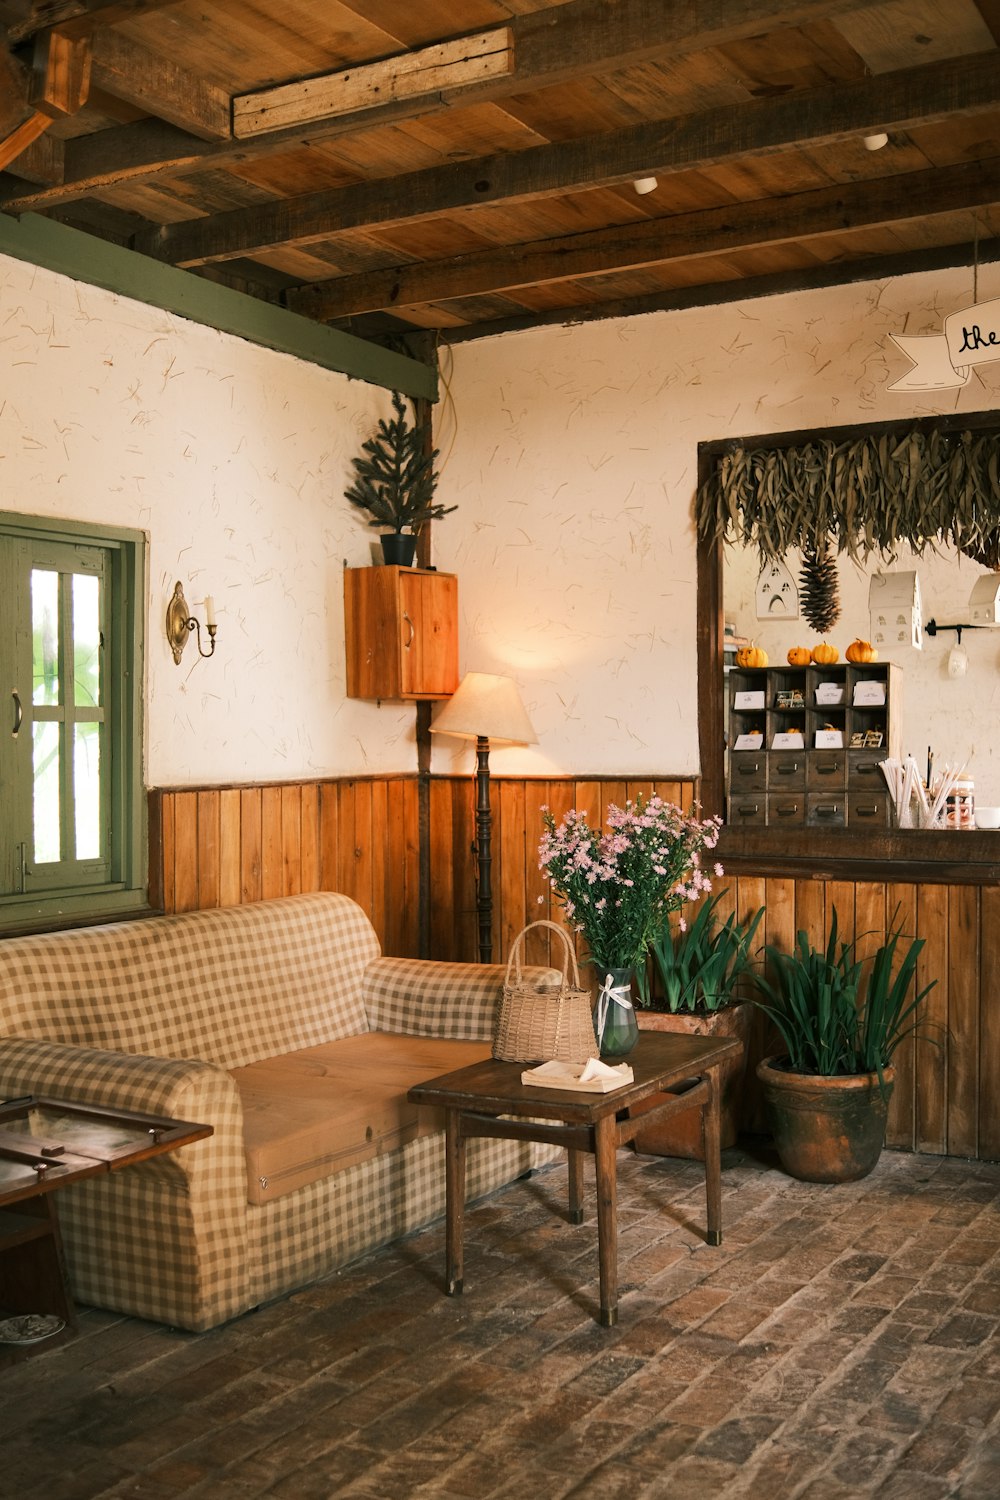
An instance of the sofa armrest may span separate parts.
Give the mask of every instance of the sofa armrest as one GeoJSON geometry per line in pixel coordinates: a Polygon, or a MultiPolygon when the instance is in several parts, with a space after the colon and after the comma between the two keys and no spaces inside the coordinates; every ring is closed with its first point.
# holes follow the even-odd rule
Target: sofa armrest
{"type": "MultiPolygon", "coordinates": [[[[488,1041],[492,1039],[495,1014],[506,971],[505,966],[380,957],[369,964],[365,970],[362,993],[370,1029],[404,1034],[488,1041]]],[[[543,967],[524,968],[521,973],[549,984],[559,984],[562,975],[559,970],[543,967]]]]}
{"type": "Polygon", "coordinates": [[[188,1190],[218,1191],[221,1167],[229,1168],[222,1177],[240,1187],[245,1202],[245,1172],[242,1133],[242,1108],[236,1082],[223,1070],[206,1062],[157,1058],[39,1040],[0,1037],[0,1100],[30,1094],[66,1099],[81,1103],[136,1111],[212,1125],[214,1136],[149,1161],[137,1169],[186,1181],[188,1190]]]}

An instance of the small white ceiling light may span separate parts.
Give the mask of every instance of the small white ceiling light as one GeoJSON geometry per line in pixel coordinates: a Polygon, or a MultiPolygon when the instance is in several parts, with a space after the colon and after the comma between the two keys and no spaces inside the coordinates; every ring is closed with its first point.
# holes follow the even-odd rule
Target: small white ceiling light
{"type": "Polygon", "coordinates": [[[888,135],[883,132],[866,135],[863,139],[863,144],[867,150],[873,152],[881,149],[888,144],[888,135]]]}
{"type": "Polygon", "coordinates": [[[655,190],[658,185],[658,179],[654,176],[648,176],[633,181],[633,186],[636,193],[640,195],[645,195],[655,190]]]}

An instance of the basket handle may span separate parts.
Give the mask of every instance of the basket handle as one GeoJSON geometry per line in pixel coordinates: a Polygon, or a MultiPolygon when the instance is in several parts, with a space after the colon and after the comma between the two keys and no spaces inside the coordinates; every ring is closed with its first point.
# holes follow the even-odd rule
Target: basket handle
{"type": "Polygon", "coordinates": [[[579,972],[575,950],[564,928],[547,919],[540,919],[526,925],[515,939],[510,951],[505,982],[510,985],[512,965],[515,969],[516,982],[521,983],[521,951],[523,940],[528,932],[535,928],[548,927],[557,934],[564,944],[563,965],[563,983],[569,983],[569,972],[571,967],[573,988],[580,989],[579,972]]]}

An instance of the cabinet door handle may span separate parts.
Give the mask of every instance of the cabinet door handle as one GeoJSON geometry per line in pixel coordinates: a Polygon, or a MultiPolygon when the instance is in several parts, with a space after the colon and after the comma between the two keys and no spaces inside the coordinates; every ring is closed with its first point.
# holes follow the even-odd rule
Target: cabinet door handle
{"type": "Polygon", "coordinates": [[[778,775],[789,775],[794,774],[798,769],[798,765],[796,761],[789,764],[782,762],[777,765],[776,769],[778,775]]]}
{"type": "Polygon", "coordinates": [[[745,818],[755,816],[759,810],[757,803],[751,807],[741,806],[738,810],[739,816],[745,818]]]}
{"type": "Polygon", "coordinates": [[[759,766],[755,761],[751,766],[742,762],[738,762],[736,767],[738,775],[747,776],[753,775],[758,772],[759,766]]]}
{"type": "Polygon", "coordinates": [[[834,805],[829,807],[819,807],[815,809],[815,814],[818,819],[831,819],[840,816],[840,810],[838,805],[834,805]]]}
{"type": "Polygon", "coordinates": [[[779,817],[793,817],[797,815],[799,810],[797,804],[794,804],[790,807],[779,807],[775,809],[779,817]]]}
{"type": "Polygon", "coordinates": [[[409,630],[408,638],[404,642],[404,649],[409,650],[413,643],[415,636],[415,631],[412,619],[409,615],[404,612],[402,617],[409,630]]]}
{"type": "Polygon", "coordinates": [[[822,764],[815,766],[816,775],[835,775],[840,773],[842,769],[840,763],[833,763],[827,766],[822,764]]]}
{"type": "Polygon", "coordinates": [[[12,737],[17,739],[23,720],[23,709],[18,691],[12,689],[12,697],[14,705],[14,719],[12,731],[12,737]]]}
{"type": "Polygon", "coordinates": [[[869,806],[855,806],[855,815],[863,817],[874,817],[878,815],[880,809],[876,804],[869,806]]]}

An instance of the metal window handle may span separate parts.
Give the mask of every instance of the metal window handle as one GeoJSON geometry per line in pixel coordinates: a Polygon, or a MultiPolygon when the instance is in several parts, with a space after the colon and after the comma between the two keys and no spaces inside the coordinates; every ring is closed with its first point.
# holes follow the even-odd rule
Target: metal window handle
{"type": "Polygon", "coordinates": [[[23,709],[20,697],[18,692],[15,688],[12,692],[15,712],[12,734],[12,738],[17,738],[23,721],[23,709]]]}
{"type": "Polygon", "coordinates": [[[409,629],[409,635],[404,644],[404,649],[409,650],[413,643],[415,636],[415,631],[413,622],[410,616],[404,612],[402,617],[409,629]]]}

